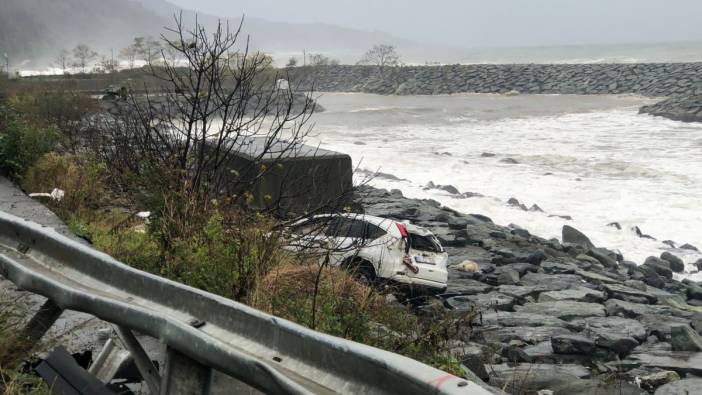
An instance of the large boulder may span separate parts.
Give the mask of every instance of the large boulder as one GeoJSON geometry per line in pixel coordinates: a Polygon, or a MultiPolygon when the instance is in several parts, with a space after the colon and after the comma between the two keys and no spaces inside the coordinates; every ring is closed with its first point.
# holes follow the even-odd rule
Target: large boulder
{"type": "Polygon", "coordinates": [[[648,332],[644,326],[636,320],[611,316],[609,317],[595,317],[574,321],[573,324],[579,325],[583,328],[582,334],[594,340],[597,345],[611,350],[619,354],[624,354],[629,352],[638,346],[638,344],[646,339],[648,332]]]}
{"type": "Polygon", "coordinates": [[[700,393],[702,389],[702,379],[698,378],[690,378],[669,383],[662,386],[655,391],[654,395],[691,395],[700,393]]]}
{"type": "Polygon", "coordinates": [[[549,261],[541,263],[541,267],[545,273],[552,274],[573,274],[581,268],[578,265],[572,262],[565,262],[549,261]]]}
{"type": "Polygon", "coordinates": [[[608,272],[601,272],[597,273],[592,271],[579,270],[576,274],[589,283],[597,285],[605,284],[610,283],[621,283],[622,276],[614,273],[608,272]]]}
{"type": "Polygon", "coordinates": [[[552,302],[544,302],[527,304],[523,306],[515,306],[516,311],[524,313],[541,314],[553,316],[563,320],[568,321],[580,318],[592,317],[596,316],[605,317],[605,309],[601,304],[569,301],[554,301],[552,302]]]}
{"type": "Polygon", "coordinates": [[[691,321],[689,319],[667,315],[651,314],[645,314],[637,317],[637,322],[644,326],[649,333],[657,338],[661,341],[668,341],[671,337],[672,327],[682,325],[690,325],[691,321]]]}
{"type": "Polygon", "coordinates": [[[680,380],[680,376],[676,372],[672,371],[661,371],[645,375],[638,376],[636,381],[639,383],[641,388],[651,392],[663,385],[680,380]]]}
{"type": "Polygon", "coordinates": [[[616,335],[624,337],[631,337],[640,342],[642,342],[647,339],[648,333],[647,329],[642,324],[636,320],[619,317],[607,316],[609,317],[596,317],[583,320],[584,323],[587,330],[597,333],[603,333],[605,332],[611,335],[616,335]]]}
{"type": "Polygon", "coordinates": [[[502,265],[497,268],[497,272],[503,272],[509,270],[513,270],[517,272],[521,276],[525,275],[525,274],[530,272],[534,273],[539,271],[539,266],[534,265],[526,262],[519,262],[515,263],[506,264],[502,265]]]}
{"type": "Polygon", "coordinates": [[[496,280],[498,284],[503,285],[518,285],[520,282],[520,275],[518,271],[510,269],[504,270],[496,271],[497,278],[496,280]]]}
{"type": "Polygon", "coordinates": [[[619,266],[616,259],[616,254],[612,255],[611,251],[605,249],[599,248],[592,248],[587,251],[587,255],[595,259],[605,267],[610,268],[615,268],[619,266]]]}
{"type": "MultiPolygon", "coordinates": [[[[650,266],[645,265],[641,265],[636,268],[631,277],[642,281],[646,284],[656,288],[664,288],[669,280],[666,277],[659,275],[656,269],[650,266]]],[[[672,270],[671,273],[672,276],[672,270]]]]}
{"type": "Polygon", "coordinates": [[[695,251],[699,252],[699,249],[695,246],[688,243],[685,243],[678,248],[691,251],[695,251]]]}
{"type": "Polygon", "coordinates": [[[596,247],[594,245],[586,235],[574,228],[568,225],[564,225],[562,229],[562,239],[563,243],[568,243],[578,245],[586,249],[591,249],[596,247]]]}
{"type": "Polygon", "coordinates": [[[449,295],[467,295],[482,294],[490,292],[493,288],[492,286],[483,283],[472,279],[464,278],[451,278],[448,283],[448,287],[445,293],[449,295]]]}
{"type": "Polygon", "coordinates": [[[689,374],[700,376],[702,375],[702,353],[698,352],[677,352],[666,350],[653,350],[645,352],[634,352],[626,358],[646,368],[665,370],[671,370],[676,372],[682,376],[689,374]]]}
{"type": "Polygon", "coordinates": [[[497,291],[506,295],[511,296],[521,301],[522,301],[529,297],[534,298],[538,297],[541,292],[547,291],[549,289],[541,286],[507,285],[502,285],[497,288],[497,291]]]}
{"type": "Polygon", "coordinates": [[[604,284],[603,288],[607,294],[609,299],[620,299],[635,303],[644,303],[655,304],[658,299],[656,296],[633,288],[618,284],[604,284]]]}
{"type": "Polygon", "coordinates": [[[673,351],[685,351],[702,352],[702,338],[688,325],[679,325],[671,327],[671,343],[673,351]]]}
{"type": "Polygon", "coordinates": [[[591,372],[583,366],[562,364],[560,365],[523,363],[515,365],[502,364],[492,366],[491,373],[490,383],[501,388],[505,388],[510,393],[535,393],[541,390],[546,390],[562,386],[567,386],[580,379],[588,378],[591,376],[591,372]]]}
{"type": "Polygon", "coordinates": [[[594,341],[584,336],[567,334],[569,335],[557,335],[551,338],[552,347],[555,353],[562,354],[592,354],[595,350],[596,346],[594,341]]]}
{"type": "Polygon", "coordinates": [[[579,287],[575,288],[558,291],[552,291],[541,293],[538,299],[539,302],[561,301],[567,301],[565,300],[592,303],[601,303],[604,299],[604,293],[596,290],[585,287],[579,287]]]}
{"type": "Polygon", "coordinates": [[[509,296],[495,292],[491,292],[486,294],[466,295],[452,297],[448,298],[445,302],[448,307],[452,309],[466,311],[466,310],[487,311],[493,311],[497,310],[504,311],[511,311],[515,303],[515,299],[509,296]]]}
{"type": "MultiPolygon", "coordinates": [[[[567,327],[571,326],[568,322],[552,316],[540,314],[535,314],[516,312],[505,312],[499,311],[482,314],[481,321],[482,325],[487,326],[494,325],[492,326],[515,327],[535,327],[540,326],[563,327],[567,327]]],[[[480,318],[476,317],[473,322],[477,322],[480,318]]]]}
{"type": "Polygon", "coordinates": [[[498,388],[490,386],[491,385],[486,384],[484,380],[480,376],[473,372],[473,371],[470,367],[465,365],[460,365],[463,372],[463,377],[485,389],[488,392],[495,395],[507,395],[505,392],[498,388]]]}
{"type": "Polygon", "coordinates": [[[696,313],[690,318],[691,324],[691,325],[698,333],[698,334],[702,335],[702,313],[696,313]]]}
{"type": "Polygon", "coordinates": [[[516,340],[529,344],[535,344],[550,340],[553,336],[571,334],[572,332],[565,328],[561,327],[542,326],[534,327],[518,326],[516,327],[498,327],[482,328],[479,332],[487,342],[502,343],[507,343],[516,340]]]}
{"type": "Polygon", "coordinates": [[[541,287],[546,291],[554,291],[574,288],[577,287],[582,286],[586,283],[581,276],[570,274],[556,274],[534,273],[528,273],[521,278],[521,283],[526,286],[537,286],[541,287]]]}
{"type": "Polygon", "coordinates": [[[660,258],[668,262],[670,268],[673,272],[680,273],[684,272],[685,268],[684,262],[678,257],[666,251],[662,253],[660,258]]]}
{"type": "Polygon", "coordinates": [[[482,345],[475,343],[460,343],[450,349],[451,355],[455,357],[459,362],[467,367],[476,375],[481,379],[485,380],[489,378],[484,365],[485,347],[482,345]]]}
{"type": "Polygon", "coordinates": [[[672,279],[673,275],[672,274],[673,272],[670,265],[670,262],[652,256],[647,258],[642,266],[642,269],[649,268],[653,270],[658,275],[668,279],[672,279]]]}
{"type": "Polygon", "coordinates": [[[636,318],[642,315],[648,314],[663,315],[672,315],[674,311],[670,306],[652,305],[633,303],[616,299],[611,299],[605,302],[605,306],[607,311],[607,315],[624,317],[629,318],[636,318]]]}

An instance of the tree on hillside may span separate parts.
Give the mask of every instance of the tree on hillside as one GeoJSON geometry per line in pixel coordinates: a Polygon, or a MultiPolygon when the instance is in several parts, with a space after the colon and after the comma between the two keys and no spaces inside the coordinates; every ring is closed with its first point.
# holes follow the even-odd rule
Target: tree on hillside
{"type": "Polygon", "coordinates": [[[319,66],[338,65],[339,61],[335,59],[331,59],[331,58],[325,55],[321,54],[310,54],[309,57],[309,64],[312,66],[319,66]]]}
{"type": "Polygon", "coordinates": [[[137,57],[138,54],[136,50],[131,45],[129,46],[124,48],[120,50],[119,55],[120,58],[126,60],[128,64],[128,68],[130,69],[134,68],[135,61],[137,57]]]}
{"type": "Polygon", "coordinates": [[[70,52],[66,49],[61,49],[60,51],[54,60],[54,64],[62,70],[62,74],[65,74],[70,62],[70,52]]]}
{"type": "Polygon", "coordinates": [[[97,52],[93,51],[91,48],[84,44],[79,44],[73,49],[72,53],[75,60],[74,66],[80,67],[82,72],[85,73],[87,65],[94,59],[98,56],[97,52]]]}
{"type": "Polygon", "coordinates": [[[146,63],[150,64],[162,58],[162,53],[163,47],[160,41],[151,37],[147,37],[143,43],[141,56],[146,63]]]}
{"type": "Polygon", "coordinates": [[[286,65],[286,67],[296,67],[298,63],[298,61],[296,57],[291,57],[288,61],[286,65]]]}
{"type": "Polygon", "coordinates": [[[99,64],[100,71],[104,72],[105,73],[112,73],[118,70],[118,65],[116,61],[115,61],[111,58],[106,56],[102,56],[100,59],[99,64]]]}
{"type": "Polygon", "coordinates": [[[134,37],[133,42],[128,46],[120,50],[120,54],[119,54],[121,58],[127,60],[130,69],[134,68],[134,66],[136,59],[140,58],[144,52],[145,44],[145,37],[134,37]]]}
{"type": "Polygon", "coordinates": [[[243,52],[235,51],[222,55],[218,61],[221,65],[230,64],[237,64],[241,63],[244,67],[251,67],[255,66],[263,70],[268,70],[272,69],[274,61],[271,55],[259,51],[253,52],[243,52]]]}
{"type": "Polygon", "coordinates": [[[370,65],[374,65],[379,67],[381,74],[386,67],[394,67],[399,65],[400,59],[395,47],[391,45],[378,44],[366,52],[363,57],[359,60],[358,64],[370,65]]]}
{"type": "Polygon", "coordinates": [[[174,47],[170,45],[165,45],[162,49],[162,55],[164,61],[169,63],[172,65],[176,65],[183,59],[182,50],[179,48],[174,47]]]}

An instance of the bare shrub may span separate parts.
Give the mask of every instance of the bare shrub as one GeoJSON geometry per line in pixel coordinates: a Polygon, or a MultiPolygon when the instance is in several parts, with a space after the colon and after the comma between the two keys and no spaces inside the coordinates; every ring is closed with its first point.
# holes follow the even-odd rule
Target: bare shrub
{"type": "MultiPolygon", "coordinates": [[[[184,27],[180,18],[175,18],[175,26],[162,36],[163,45],[171,52],[163,51],[161,60],[148,66],[149,74],[158,81],[157,93],[151,93],[150,87],[144,86],[144,94],[130,94],[126,101],[117,101],[109,116],[100,117],[97,125],[98,135],[104,137],[93,146],[99,158],[106,163],[112,180],[131,195],[136,206],[145,207],[154,212],[154,221],[193,221],[202,223],[208,219],[208,210],[214,200],[222,211],[245,206],[251,199],[252,186],[279,168],[277,161],[297,153],[310,129],[306,126],[314,109],[314,103],[307,95],[294,93],[292,89],[278,89],[276,82],[281,77],[270,72],[270,57],[240,48],[239,27],[233,30],[221,22],[211,34],[198,24],[191,30],[184,27]],[[243,175],[234,165],[240,152],[248,152],[255,138],[259,146],[250,162],[259,165],[243,175]],[[173,51],[188,64],[182,67],[171,62],[173,51]]],[[[168,230],[161,238],[166,246],[171,245],[172,231],[187,228],[181,224],[165,225],[168,230]]]]}

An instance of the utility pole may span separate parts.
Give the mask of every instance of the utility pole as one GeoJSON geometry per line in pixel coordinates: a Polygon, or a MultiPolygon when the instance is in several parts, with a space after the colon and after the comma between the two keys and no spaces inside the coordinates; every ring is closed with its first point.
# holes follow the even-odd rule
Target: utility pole
{"type": "Polygon", "coordinates": [[[5,68],[8,80],[10,77],[9,59],[9,57],[6,51],[4,54],[5,62],[5,68]]]}
{"type": "Polygon", "coordinates": [[[117,67],[114,61],[114,49],[112,48],[109,50],[111,51],[110,70],[110,83],[114,85],[114,81],[115,77],[114,75],[117,71],[117,67]]]}
{"type": "Polygon", "coordinates": [[[306,66],[306,51],[307,50],[303,49],[303,66],[306,66]]]}

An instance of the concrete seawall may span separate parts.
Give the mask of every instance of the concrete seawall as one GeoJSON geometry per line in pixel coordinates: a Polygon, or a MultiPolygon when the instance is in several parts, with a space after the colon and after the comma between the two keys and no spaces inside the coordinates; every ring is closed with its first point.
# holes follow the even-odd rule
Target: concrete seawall
{"type": "Polygon", "coordinates": [[[636,94],[653,97],[702,95],[702,63],[650,63],[646,64],[548,64],[407,66],[381,69],[373,66],[326,66],[293,68],[289,70],[292,79],[298,82],[301,88],[325,92],[357,92],[383,94],[420,95],[463,93],[506,93],[514,90],[527,94],[636,94]]]}

